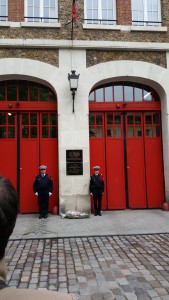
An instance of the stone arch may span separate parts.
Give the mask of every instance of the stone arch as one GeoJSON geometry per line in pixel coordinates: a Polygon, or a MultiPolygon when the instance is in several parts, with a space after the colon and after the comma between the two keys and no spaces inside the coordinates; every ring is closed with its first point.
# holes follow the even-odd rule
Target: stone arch
{"type": "Polygon", "coordinates": [[[87,98],[92,88],[97,87],[98,85],[106,83],[110,81],[132,81],[145,84],[151,87],[156,90],[160,97],[161,101],[162,127],[163,154],[164,164],[164,171],[166,194],[166,198],[169,202],[169,116],[168,118],[169,104],[168,100],[169,98],[169,86],[168,82],[169,74],[169,70],[159,66],[150,63],[137,61],[115,61],[103,63],[90,67],[86,71],[85,77],[87,80],[81,78],[85,83],[86,91],[87,95],[86,96],[87,98]]]}
{"type": "Polygon", "coordinates": [[[40,83],[47,86],[52,89],[56,94],[57,90],[57,83],[56,79],[59,75],[59,69],[46,63],[37,61],[35,60],[19,58],[2,58],[4,59],[0,59],[0,80],[8,80],[12,79],[25,80],[36,81],[34,82],[40,83]]]}

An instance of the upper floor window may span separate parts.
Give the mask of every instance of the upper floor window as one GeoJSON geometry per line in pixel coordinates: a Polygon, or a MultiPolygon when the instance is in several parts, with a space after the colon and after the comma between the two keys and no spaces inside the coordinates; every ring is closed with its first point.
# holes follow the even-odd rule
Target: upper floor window
{"type": "Polygon", "coordinates": [[[161,101],[156,91],[149,87],[138,83],[124,82],[117,82],[115,83],[109,83],[105,85],[101,86],[98,87],[91,91],[90,95],[89,96],[89,101],[90,103],[107,102],[125,102],[123,103],[130,102],[157,102],[161,101]]]}
{"type": "Polygon", "coordinates": [[[85,0],[84,4],[85,12],[85,20],[87,24],[96,24],[111,25],[116,24],[116,13],[115,0],[85,0]]]}
{"type": "Polygon", "coordinates": [[[55,0],[25,0],[25,21],[30,22],[42,22],[49,23],[56,22],[58,21],[57,14],[58,16],[57,7],[57,1],[55,0]]]}
{"type": "Polygon", "coordinates": [[[161,24],[161,5],[160,0],[132,0],[132,24],[138,26],[160,26],[161,24]]]}
{"type": "Polygon", "coordinates": [[[54,94],[51,89],[45,86],[44,85],[29,81],[19,80],[7,80],[9,81],[4,81],[0,82],[0,102],[3,101],[24,101],[29,102],[27,101],[34,102],[56,102],[57,100],[56,96],[54,94]]]}
{"type": "Polygon", "coordinates": [[[7,21],[8,18],[7,13],[7,0],[0,0],[0,21],[7,21]]]}

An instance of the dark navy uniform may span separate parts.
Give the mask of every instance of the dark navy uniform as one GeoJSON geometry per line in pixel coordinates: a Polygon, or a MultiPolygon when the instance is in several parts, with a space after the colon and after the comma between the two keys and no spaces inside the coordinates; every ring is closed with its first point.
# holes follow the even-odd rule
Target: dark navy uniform
{"type": "Polygon", "coordinates": [[[34,181],[33,187],[34,193],[38,193],[38,198],[39,212],[41,217],[47,217],[48,212],[49,198],[49,193],[52,193],[53,191],[53,181],[51,177],[47,174],[41,174],[37,175],[34,181]]]}
{"type": "Polygon", "coordinates": [[[104,182],[103,175],[101,174],[93,174],[90,178],[90,193],[94,194],[93,195],[94,203],[94,211],[95,215],[101,215],[101,210],[102,194],[104,191],[104,182]]]}

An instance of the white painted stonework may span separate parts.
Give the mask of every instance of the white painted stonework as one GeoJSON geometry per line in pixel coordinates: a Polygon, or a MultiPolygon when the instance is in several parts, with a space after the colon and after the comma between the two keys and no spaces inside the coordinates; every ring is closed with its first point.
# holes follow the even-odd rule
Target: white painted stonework
{"type": "Polygon", "coordinates": [[[167,53],[167,69],[153,64],[135,61],[115,61],[99,64],[86,69],[86,50],[59,49],[59,69],[46,63],[28,59],[0,59],[0,80],[15,79],[25,79],[42,83],[50,87],[57,94],[58,104],[58,121],[59,173],[59,194],[60,212],[64,212],[68,210],[77,210],[90,212],[89,182],[90,172],[88,114],[89,114],[88,97],[89,93],[93,86],[113,80],[115,81],[124,80],[138,82],[146,84],[154,88],[158,93],[161,99],[162,109],[162,123],[164,166],[166,197],[169,202],[169,56],[167,53]],[[79,176],[66,176],[66,149],[83,149],[83,175],[79,176]],[[76,70],[76,74],[80,74],[78,88],[75,98],[75,113],[72,112],[72,96],[69,89],[68,74],[72,70],[76,70]]]}

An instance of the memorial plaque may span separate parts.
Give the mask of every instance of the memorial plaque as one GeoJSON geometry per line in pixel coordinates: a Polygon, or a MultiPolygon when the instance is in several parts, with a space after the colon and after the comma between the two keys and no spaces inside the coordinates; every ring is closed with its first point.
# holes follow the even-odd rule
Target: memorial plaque
{"type": "Polygon", "coordinates": [[[66,173],[67,171],[67,175],[83,175],[83,164],[81,163],[67,163],[67,167],[66,165],[67,168],[66,173]]]}
{"type": "Polygon", "coordinates": [[[83,175],[83,151],[81,150],[66,150],[66,174],[69,175],[83,175]]]}
{"type": "Polygon", "coordinates": [[[83,162],[83,155],[82,150],[66,150],[66,160],[67,164],[69,162],[83,162]]]}

